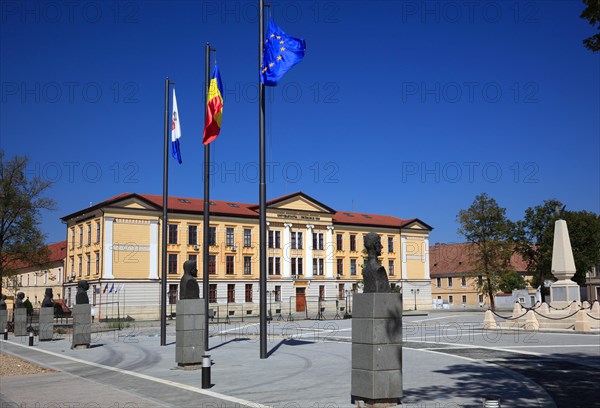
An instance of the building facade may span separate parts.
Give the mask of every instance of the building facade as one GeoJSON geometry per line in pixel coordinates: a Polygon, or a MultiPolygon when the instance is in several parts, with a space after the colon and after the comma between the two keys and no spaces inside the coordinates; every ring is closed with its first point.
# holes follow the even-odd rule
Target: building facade
{"type": "MultiPolygon", "coordinates": [[[[488,307],[490,303],[487,295],[479,293],[478,288],[483,277],[478,271],[473,260],[472,245],[467,243],[453,244],[436,244],[430,247],[432,304],[436,308],[479,308],[488,307]]],[[[520,255],[515,253],[511,258],[511,267],[526,278],[527,265],[520,255]]],[[[535,296],[535,290],[528,287],[528,292],[535,296]]]]}
{"type": "Polygon", "coordinates": [[[7,297],[7,303],[11,309],[17,292],[23,292],[30,301],[35,309],[40,307],[43,300],[46,288],[52,288],[54,299],[60,299],[64,297],[63,290],[64,273],[66,253],[66,241],[61,241],[47,246],[49,253],[48,263],[42,267],[34,265],[20,265],[16,267],[14,273],[9,277],[3,278],[3,292],[7,297]]]}
{"type": "MultiPolygon", "coordinates": [[[[344,308],[346,298],[351,292],[360,290],[364,257],[363,237],[372,230],[381,236],[383,247],[381,262],[388,272],[392,284],[408,289],[420,287],[418,303],[429,307],[431,303],[428,249],[430,227],[417,218],[406,220],[395,217],[334,210],[300,191],[267,202],[268,246],[268,289],[269,309],[273,314],[306,313],[344,308]]],[[[162,196],[126,193],[64,217],[63,221],[67,224],[67,249],[65,275],[65,296],[72,305],[76,290],[75,286],[80,279],[89,280],[91,288],[90,300],[94,311],[101,318],[115,317],[115,312],[138,319],[157,319],[159,315],[162,227],[162,196]]],[[[258,315],[259,287],[259,205],[220,201],[210,201],[209,243],[203,243],[203,199],[169,197],[168,206],[167,267],[169,304],[176,304],[184,261],[197,260],[199,284],[202,279],[203,245],[209,244],[209,300],[213,309],[221,316],[258,315]]]]}

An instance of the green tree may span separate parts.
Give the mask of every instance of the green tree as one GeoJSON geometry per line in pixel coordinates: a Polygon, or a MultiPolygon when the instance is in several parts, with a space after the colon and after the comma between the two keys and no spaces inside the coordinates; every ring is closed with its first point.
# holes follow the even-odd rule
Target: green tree
{"type": "Polygon", "coordinates": [[[553,245],[554,223],[558,219],[557,208],[562,208],[563,204],[559,201],[555,199],[544,200],[542,205],[526,208],[524,218],[518,221],[515,236],[517,251],[527,263],[527,270],[532,275],[532,279],[531,283],[533,287],[541,287],[542,302],[547,294],[547,288],[544,287],[544,281],[553,277],[551,273],[552,249],[553,245]]]}
{"type": "MultiPolygon", "coordinates": [[[[597,24],[600,31],[600,0],[583,0],[583,2],[587,7],[583,11],[580,17],[587,20],[594,28],[597,24]]],[[[600,33],[589,37],[583,40],[583,43],[585,47],[594,52],[599,51],[600,49],[600,33]]]]}
{"type": "Polygon", "coordinates": [[[16,265],[23,263],[43,266],[47,264],[49,254],[45,244],[45,237],[39,227],[40,211],[54,209],[56,203],[51,199],[43,196],[44,192],[50,187],[50,183],[37,177],[30,180],[24,175],[29,158],[16,156],[6,162],[4,150],[0,150],[0,293],[4,279],[13,282],[13,291],[18,290],[17,280],[14,274],[16,265]]]}
{"type": "Polygon", "coordinates": [[[500,207],[495,200],[484,193],[475,197],[471,206],[465,210],[460,210],[457,219],[460,225],[458,231],[468,242],[473,244],[473,251],[469,252],[476,269],[475,273],[483,275],[477,286],[479,293],[487,295],[490,300],[490,309],[495,310],[495,295],[500,289],[502,278],[510,269],[510,258],[514,250],[511,238],[512,234],[513,224],[505,215],[506,209],[500,207]]]}
{"type": "Polygon", "coordinates": [[[572,280],[582,286],[585,285],[586,273],[591,270],[592,266],[600,265],[600,215],[586,211],[565,211],[563,218],[567,223],[576,268],[576,272],[572,280]]]}
{"type": "Polygon", "coordinates": [[[499,284],[500,290],[504,293],[512,293],[513,290],[518,289],[524,289],[527,287],[527,283],[523,276],[516,271],[512,270],[504,274],[500,277],[500,286],[499,284]]]}

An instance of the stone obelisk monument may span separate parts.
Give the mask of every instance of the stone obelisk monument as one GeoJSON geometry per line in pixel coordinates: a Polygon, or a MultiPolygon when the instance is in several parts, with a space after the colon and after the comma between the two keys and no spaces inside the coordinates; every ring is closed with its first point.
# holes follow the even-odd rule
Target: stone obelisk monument
{"type": "Polygon", "coordinates": [[[551,298],[551,306],[555,308],[563,308],[575,301],[580,302],[580,289],[578,284],[571,280],[576,271],[574,259],[572,250],[566,220],[560,219],[555,222],[552,261],[551,269],[553,274],[558,280],[550,286],[551,298]]]}

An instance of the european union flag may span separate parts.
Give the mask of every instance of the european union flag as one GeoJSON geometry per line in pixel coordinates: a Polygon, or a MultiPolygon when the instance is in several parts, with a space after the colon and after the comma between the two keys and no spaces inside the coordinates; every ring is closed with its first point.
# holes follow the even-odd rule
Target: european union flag
{"type": "Polygon", "coordinates": [[[263,84],[267,86],[275,86],[282,76],[295,65],[303,59],[306,46],[304,40],[290,36],[284,32],[270,19],[267,33],[267,37],[264,44],[263,65],[261,68],[260,79],[263,84]]]}

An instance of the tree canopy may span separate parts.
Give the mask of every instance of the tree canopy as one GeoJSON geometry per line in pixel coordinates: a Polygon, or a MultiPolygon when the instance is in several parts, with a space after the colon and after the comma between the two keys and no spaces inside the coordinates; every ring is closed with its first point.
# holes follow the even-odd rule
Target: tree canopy
{"type": "Polygon", "coordinates": [[[50,182],[44,181],[37,177],[27,179],[25,172],[29,158],[16,156],[7,161],[3,150],[0,150],[0,292],[4,278],[10,278],[14,273],[15,267],[21,264],[33,265],[44,265],[48,259],[48,251],[45,244],[45,236],[39,227],[40,211],[54,209],[55,203],[52,199],[42,196],[50,186],[50,182]]]}
{"type": "MultiPolygon", "coordinates": [[[[587,20],[593,26],[598,26],[597,29],[600,30],[600,0],[582,0],[587,7],[583,11],[580,17],[587,20]]],[[[582,41],[585,47],[594,52],[599,51],[600,49],[600,32],[587,38],[582,41]]]]}

